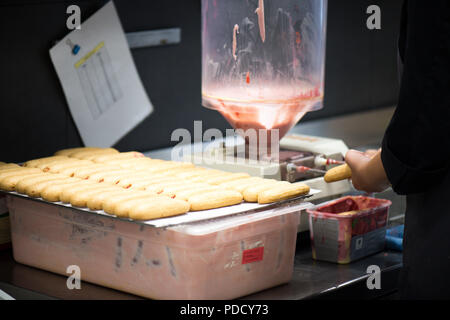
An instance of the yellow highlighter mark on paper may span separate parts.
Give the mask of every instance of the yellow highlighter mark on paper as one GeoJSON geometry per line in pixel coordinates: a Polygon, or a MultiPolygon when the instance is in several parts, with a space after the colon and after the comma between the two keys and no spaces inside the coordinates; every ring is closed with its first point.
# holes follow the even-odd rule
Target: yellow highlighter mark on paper
{"type": "Polygon", "coordinates": [[[104,47],[104,43],[103,41],[99,43],[94,49],[89,52],[83,57],[78,61],[74,65],[77,70],[81,65],[82,65],[93,55],[97,52],[103,47],[104,47]]]}

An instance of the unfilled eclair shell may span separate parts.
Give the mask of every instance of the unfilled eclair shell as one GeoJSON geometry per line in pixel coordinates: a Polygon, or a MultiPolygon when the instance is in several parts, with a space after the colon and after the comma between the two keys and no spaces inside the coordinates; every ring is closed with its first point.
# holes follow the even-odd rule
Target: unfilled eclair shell
{"type": "Polygon", "coordinates": [[[276,202],[284,200],[309,193],[310,189],[308,186],[302,183],[294,183],[287,185],[279,185],[275,187],[261,192],[258,196],[258,203],[263,204],[276,202]]]}
{"type": "MultiPolygon", "coordinates": [[[[154,184],[147,179],[141,179],[143,180],[136,181],[132,183],[129,186],[125,187],[129,189],[142,190],[146,190],[146,189],[148,186],[154,184]]],[[[149,191],[155,192],[154,190],[150,190],[149,188],[149,191]]]]}
{"type": "Polygon", "coordinates": [[[171,168],[168,170],[164,170],[160,172],[162,174],[166,176],[177,176],[181,175],[180,177],[184,174],[192,174],[195,172],[207,170],[205,168],[189,167],[177,167],[175,168],[171,168]]]}
{"type": "Polygon", "coordinates": [[[63,149],[56,152],[55,153],[54,155],[66,156],[70,156],[72,154],[77,153],[75,152],[86,151],[100,150],[103,148],[93,147],[76,147],[78,148],[73,148],[63,149]]]}
{"type": "Polygon", "coordinates": [[[24,163],[24,167],[35,167],[42,164],[49,163],[55,160],[60,159],[68,159],[68,157],[62,156],[50,156],[52,157],[48,157],[40,158],[28,161],[24,163]]]}
{"type": "Polygon", "coordinates": [[[150,183],[143,188],[147,191],[150,191],[158,194],[164,192],[164,189],[168,187],[181,186],[186,185],[186,181],[180,181],[178,178],[177,180],[171,181],[154,183],[150,183]]]}
{"type": "Polygon", "coordinates": [[[210,185],[206,183],[185,183],[185,184],[169,186],[165,187],[163,193],[161,194],[175,194],[179,192],[196,189],[205,189],[216,190],[220,189],[216,186],[210,185]]]}
{"type": "Polygon", "coordinates": [[[88,160],[94,162],[93,159],[97,157],[99,156],[97,155],[110,154],[116,154],[115,152],[109,151],[104,151],[100,150],[98,151],[94,151],[87,153],[83,155],[79,155],[78,154],[77,159],[84,160],[88,160]]]}
{"type": "Polygon", "coordinates": [[[2,162],[1,164],[0,162],[0,172],[2,172],[4,170],[15,168],[20,168],[20,166],[14,163],[6,163],[2,162]]]}
{"type": "Polygon", "coordinates": [[[69,200],[70,204],[75,207],[79,207],[82,208],[87,207],[87,202],[96,194],[108,192],[112,192],[116,191],[120,187],[108,185],[102,185],[104,186],[99,185],[97,189],[91,190],[86,190],[80,191],[72,195],[69,200]]]}
{"type": "Polygon", "coordinates": [[[145,157],[141,157],[143,158],[120,159],[109,160],[104,162],[106,164],[111,165],[118,166],[125,169],[132,169],[137,170],[137,167],[141,167],[145,168],[153,166],[159,163],[165,162],[162,160],[156,160],[145,157]]]}
{"type": "Polygon", "coordinates": [[[119,153],[117,149],[111,148],[105,148],[101,149],[87,150],[82,150],[71,153],[70,153],[69,157],[87,160],[91,160],[88,158],[95,158],[95,156],[110,154],[115,154],[119,153]]]}
{"type": "Polygon", "coordinates": [[[124,201],[139,198],[146,196],[154,195],[154,194],[147,192],[136,191],[132,192],[131,191],[125,194],[116,196],[117,197],[107,199],[103,202],[102,207],[103,211],[110,214],[114,214],[115,207],[121,202],[124,201]]]}
{"type": "Polygon", "coordinates": [[[20,174],[16,173],[12,175],[8,175],[1,178],[0,179],[0,189],[6,191],[15,191],[15,188],[18,182],[26,177],[34,177],[41,176],[42,173],[34,173],[30,172],[26,173],[27,172],[21,172],[20,174]]]}
{"type": "Polygon", "coordinates": [[[91,182],[85,181],[85,183],[81,183],[80,185],[74,186],[64,186],[62,187],[62,191],[60,195],[60,200],[64,203],[70,203],[70,200],[72,196],[78,192],[81,192],[87,190],[91,191],[98,190],[100,184],[91,182]]]}
{"type": "Polygon", "coordinates": [[[332,168],[325,173],[324,177],[324,181],[328,183],[330,183],[351,178],[352,174],[351,168],[346,164],[344,164],[332,168]]]}
{"type": "MultiPolygon", "coordinates": [[[[220,190],[220,189],[214,186],[206,186],[202,187],[194,187],[187,190],[182,190],[174,192],[170,192],[166,193],[169,197],[172,193],[176,196],[173,198],[181,200],[188,201],[189,197],[202,193],[206,193],[208,192],[220,190]]],[[[162,194],[165,194],[164,191],[162,194]]]]}
{"type": "Polygon", "coordinates": [[[64,177],[66,178],[56,177],[48,177],[47,179],[38,181],[38,182],[29,185],[25,187],[24,192],[26,194],[30,197],[37,198],[37,197],[41,197],[41,193],[45,187],[59,182],[66,181],[71,178],[64,177]]]}
{"type": "Polygon", "coordinates": [[[222,183],[219,186],[226,189],[232,189],[242,193],[246,188],[257,185],[264,182],[265,181],[270,181],[275,182],[278,180],[270,179],[265,179],[258,177],[250,177],[250,178],[235,180],[222,183]]]}
{"type": "Polygon", "coordinates": [[[119,185],[120,182],[133,174],[131,173],[126,173],[124,172],[129,170],[123,170],[123,172],[119,174],[111,175],[107,175],[102,178],[103,181],[99,181],[102,182],[109,183],[117,185],[119,185]]]}
{"type": "Polygon", "coordinates": [[[183,178],[181,179],[187,178],[198,177],[198,176],[211,174],[219,172],[218,170],[215,170],[198,167],[194,167],[192,168],[177,168],[170,171],[165,172],[166,175],[175,176],[178,178],[183,178]]]}
{"type": "Polygon", "coordinates": [[[115,205],[113,210],[113,214],[118,217],[127,218],[129,217],[129,213],[131,209],[147,200],[157,198],[162,198],[161,196],[148,194],[150,195],[148,195],[142,196],[120,201],[120,202],[115,205]]]}
{"type": "Polygon", "coordinates": [[[52,174],[46,173],[40,173],[35,176],[29,177],[25,177],[18,181],[15,187],[15,191],[19,193],[25,194],[25,188],[35,183],[42,181],[48,180],[51,175],[52,177],[52,174]]]}
{"type": "Polygon", "coordinates": [[[103,210],[103,203],[108,199],[113,199],[124,194],[128,194],[130,192],[127,190],[123,189],[119,187],[119,189],[115,191],[106,192],[95,194],[93,194],[91,198],[87,200],[87,207],[91,210],[103,210]]]}
{"type": "Polygon", "coordinates": [[[135,173],[122,178],[117,184],[125,188],[129,188],[133,183],[141,181],[150,181],[154,179],[161,179],[166,178],[165,176],[161,175],[152,175],[146,172],[142,171],[135,171],[135,173]]]}
{"type": "Polygon", "coordinates": [[[84,160],[74,159],[68,158],[71,160],[67,161],[61,160],[39,166],[37,167],[41,168],[44,172],[57,173],[61,173],[61,171],[65,169],[83,166],[94,164],[90,161],[84,160]]]}
{"type": "Polygon", "coordinates": [[[35,168],[30,168],[21,167],[17,168],[11,168],[1,171],[0,172],[0,179],[11,176],[27,174],[34,173],[43,173],[42,170],[35,168]]]}
{"type": "Polygon", "coordinates": [[[196,211],[212,209],[227,206],[238,204],[242,202],[243,198],[242,194],[236,191],[232,190],[215,190],[217,191],[205,192],[201,192],[188,198],[188,203],[189,201],[191,207],[191,211],[196,211]]]}
{"type": "Polygon", "coordinates": [[[104,166],[100,164],[93,164],[95,165],[80,168],[75,170],[73,176],[76,177],[83,179],[89,179],[91,174],[101,173],[105,173],[109,171],[119,169],[116,167],[112,166],[104,166]]]}
{"type": "Polygon", "coordinates": [[[197,176],[191,177],[189,179],[190,181],[195,182],[204,182],[209,179],[216,178],[221,178],[228,177],[229,175],[229,173],[218,171],[220,172],[216,172],[206,173],[208,174],[203,173],[197,176]]]}
{"type": "Polygon", "coordinates": [[[171,170],[186,169],[194,168],[194,165],[191,163],[183,162],[169,161],[165,161],[167,162],[154,164],[152,166],[148,167],[143,167],[140,169],[145,170],[150,172],[154,172],[163,173],[170,172],[171,170]]]}
{"type": "Polygon", "coordinates": [[[80,170],[88,168],[92,168],[96,165],[90,161],[89,160],[89,164],[73,165],[72,165],[59,169],[59,174],[61,174],[65,175],[69,177],[74,177],[76,172],[77,172],[80,170]]]}
{"type": "Polygon", "coordinates": [[[262,192],[269,189],[284,185],[290,185],[290,183],[285,181],[275,181],[265,180],[260,183],[246,188],[245,188],[243,192],[242,193],[245,201],[250,202],[258,202],[258,195],[262,192]]]}
{"type": "Polygon", "coordinates": [[[250,175],[246,173],[231,173],[221,177],[220,175],[219,177],[205,178],[204,182],[209,184],[218,185],[226,182],[244,179],[250,177],[250,175]]]}
{"type": "Polygon", "coordinates": [[[63,158],[61,159],[56,159],[51,161],[47,161],[42,163],[38,163],[35,167],[40,169],[44,172],[46,172],[50,170],[50,166],[55,165],[68,164],[77,165],[77,162],[82,161],[77,159],[71,158],[63,158]]]}
{"type": "Polygon", "coordinates": [[[89,176],[89,180],[91,180],[99,182],[106,182],[104,181],[111,183],[116,183],[118,179],[119,181],[121,176],[126,176],[133,173],[131,172],[133,171],[129,171],[122,169],[116,169],[118,170],[106,171],[101,171],[94,173],[89,176]]]}
{"type": "Polygon", "coordinates": [[[118,154],[114,154],[98,155],[91,159],[93,161],[99,163],[107,162],[108,161],[126,159],[141,158],[145,155],[141,153],[136,151],[131,151],[129,152],[123,152],[118,154]]]}
{"type": "Polygon", "coordinates": [[[136,220],[148,220],[166,217],[178,215],[183,214],[189,211],[189,203],[185,201],[166,198],[152,198],[141,203],[132,208],[129,212],[129,218],[136,220]]]}
{"type": "Polygon", "coordinates": [[[41,192],[41,197],[45,200],[51,202],[59,202],[60,200],[60,196],[64,188],[70,186],[74,187],[82,184],[86,185],[85,181],[77,178],[68,178],[68,180],[64,181],[64,180],[56,182],[52,184],[45,187],[41,192]]]}

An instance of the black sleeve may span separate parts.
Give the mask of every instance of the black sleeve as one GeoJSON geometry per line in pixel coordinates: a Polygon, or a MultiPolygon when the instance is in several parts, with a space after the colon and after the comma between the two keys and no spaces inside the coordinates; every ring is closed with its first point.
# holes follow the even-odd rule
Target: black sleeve
{"type": "Polygon", "coordinates": [[[410,0],[405,3],[406,25],[403,36],[403,51],[401,55],[404,63],[398,105],[383,138],[381,158],[389,180],[395,192],[402,194],[409,194],[423,192],[440,182],[450,168],[450,15],[450,1],[446,0],[423,1],[417,0],[410,0]]]}

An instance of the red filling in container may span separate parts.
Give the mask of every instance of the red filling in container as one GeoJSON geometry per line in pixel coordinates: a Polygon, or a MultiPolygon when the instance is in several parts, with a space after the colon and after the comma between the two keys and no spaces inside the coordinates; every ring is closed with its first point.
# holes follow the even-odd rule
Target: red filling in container
{"type": "Polygon", "coordinates": [[[309,214],[309,222],[313,259],[334,262],[345,264],[383,250],[385,245],[385,235],[389,208],[392,203],[388,200],[372,198],[363,196],[349,196],[321,204],[312,209],[306,210],[309,214]]]}

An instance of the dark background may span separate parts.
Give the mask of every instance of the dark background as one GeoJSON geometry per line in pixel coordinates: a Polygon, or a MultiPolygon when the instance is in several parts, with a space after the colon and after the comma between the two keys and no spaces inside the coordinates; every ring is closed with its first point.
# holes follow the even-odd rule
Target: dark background
{"type": "MultiPolygon", "coordinates": [[[[49,55],[49,50],[53,43],[67,34],[66,21],[68,16],[65,12],[68,5],[75,4],[80,5],[83,21],[106,2],[102,0],[84,1],[30,0],[0,1],[0,122],[1,134],[0,161],[22,161],[51,154],[58,149],[81,146],[82,142],[72,119],[49,55]]],[[[203,129],[212,128],[226,129],[230,126],[217,112],[201,107],[201,87],[200,0],[114,0],[125,32],[129,32],[174,27],[181,27],[182,39],[179,45],[136,49],[132,52],[138,71],[155,109],[152,115],[126,136],[115,147],[121,151],[134,150],[144,151],[171,145],[170,138],[172,131],[177,128],[193,129],[193,120],[203,120],[203,129]]],[[[359,111],[390,106],[396,103],[398,88],[396,59],[397,55],[397,41],[401,4],[402,0],[329,0],[325,94],[324,109],[306,115],[301,122],[359,111]],[[371,30],[366,29],[366,7],[374,3],[381,7],[382,30],[371,30]]]]}

